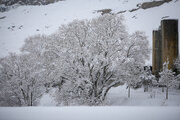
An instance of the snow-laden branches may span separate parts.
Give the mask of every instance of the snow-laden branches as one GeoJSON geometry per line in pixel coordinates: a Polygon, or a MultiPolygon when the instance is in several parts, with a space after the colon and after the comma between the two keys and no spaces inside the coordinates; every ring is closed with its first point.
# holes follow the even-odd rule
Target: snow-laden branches
{"type": "MultiPolygon", "coordinates": [[[[130,35],[129,35],[123,22],[123,17],[114,15],[107,14],[102,16],[95,18],[91,20],[76,20],[66,25],[62,25],[57,32],[53,34],[48,36],[42,35],[37,35],[33,37],[26,39],[25,44],[22,48],[22,52],[28,57],[26,65],[29,61],[32,65],[28,66],[20,67],[20,69],[29,69],[27,80],[33,76],[30,75],[38,73],[37,77],[33,77],[38,84],[39,79],[46,83],[46,86],[58,86],[57,97],[59,104],[68,105],[74,104],[78,105],[81,104],[96,105],[101,103],[105,98],[109,90],[113,87],[122,84],[126,82],[129,87],[134,86],[140,81],[140,76],[142,72],[145,61],[149,55],[149,47],[147,38],[144,33],[138,31],[130,35]],[[39,65],[38,69],[33,68],[39,65]],[[35,62],[31,62],[32,58],[35,62]]],[[[27,74],[23,73],[19,73],[23,76],[27,74]]],[[[15,69],[14,68],[10,68],[10,71],[15,69]]],[[[25,55],[20,55],[21,58],[25,55]]]]}
{"type": "Polygon", "coordinates": [[[34,105],[37,98],[41,96],[42,92],[41,93],[42,89],[40,85],[42,83],[41,74],[42,69],[41,67],[36,60],[35,56],[27,55],[23,55],[19,56],[15,54],[10,54],[8,57],[1,59],[0,65],[2,66],[1,71],[0,81],[4,83],[2,84],[3,88],[2,90],[6,95],[4,99],[10,100],[8,101],[10,102],[14,102],[14,104],[13,103],[9,105],[18,105],[30,106],[34,105]],[[8,99],[13,99],[11,100],[8,99]]]}

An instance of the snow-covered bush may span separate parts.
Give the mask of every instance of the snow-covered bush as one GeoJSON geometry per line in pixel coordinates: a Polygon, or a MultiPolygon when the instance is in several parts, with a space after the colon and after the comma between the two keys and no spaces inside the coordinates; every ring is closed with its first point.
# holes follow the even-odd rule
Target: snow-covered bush
{"type": "Polygon", "coordinates": [[[152,74],[150,67],[151,66],[148,66],[144,67],[144,70],[141,76],[140,75],[142,82],[141,80],[143,87],[144,85],[144,92],[147,92],[149,87],[150,86],[154,86],[158,85],[157,80],[155,80],[155,76],[153,75],[152,74]]]}
{"type": "Polygon", "coordinates": [[[179,85],[177,84],[177,80],[175,76],[175,72],[174,72],[170,69],[168,69],[168,64],[170,63],[166,62],[163,64],[163,71],[159,73],[160,75],[159,84],[166,87],[166,99],[168,99],[168,90],[171,86],[172,87],[179,85]]]}

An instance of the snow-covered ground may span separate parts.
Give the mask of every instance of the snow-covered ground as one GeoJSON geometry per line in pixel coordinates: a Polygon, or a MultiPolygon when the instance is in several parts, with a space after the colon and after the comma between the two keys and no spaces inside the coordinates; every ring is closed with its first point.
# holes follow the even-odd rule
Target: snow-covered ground
{"type": "Polygon", "coordinates": [[[180,106],[180,90],[178,89],[170,89],[169,92],[169,98],[167,101],[165,98],[166,90],[164,87],[164,92],[162,92],[162,88],[153,88],[152,90],[150,87],[148,92],[144,92],[143,88],[135,89],[137,90],[131,89],[131,97],[129,98],[127,97],[128,91],[128,89],[126,89],[126,86],[118,86],[120,87],[112,88],[109,92],[107,98],[107,104],[113,106],[180,106]]]}
{"type": "Polygon", "coordinates": [[[179,120],[180,118],[180,107],[20,107],[15,107],[13,108],[0,108],[0,120],[179,120]]]}
{"type": "MultiPolygon", "coordinates": [[[[67,1],[62,1],[52,4],[44,6],[22,6],[4,13],[0,13],[0,17],[5,17],[4,19],[0,19],[0,57],[6,56],[10,52],[19,52],[19,50],[23,44],[25,39],[30,36],[37,34],[50,34],[56,31],[61,24],[65,24],[76,19],[90,19],[101,14],[94,11],[104,9],[108,8],[111,9],[114,14],[120,11],[136,8],[137,3],[140,3],[151,0],[112,0],[96,0],[65,0],[67,1]]],[[[162,6],[157,7],[144,10],[140,8],[138,11],[132,12],[128,11],[122,14],[125,16],[125,22],[127,26],[130,33],[134,32],[136,30],[140,30],[145,31],[149,39],[151,47],[152,31],[153,29],[157,29],[160,24],[161,18],[165,16],[170,16],[168,18],[180,19],[180,14],[177,12],[180,11],[180,1],[173,0],[172,2],[163,4],[162,6]]],[[[151,59],[146,63],[151,64],[151,59]]]]}
{"type": "MultiPolygon", "coordinates": [[[[122,85],[124,86],[120,86],[112,88],[111,88],[108,94],[105,102],[104,105],[109,106],[176,106],[180,107],[180,90],[178,89],[169,89],[169,98],[165,100],[166,90],[164,87],[164,92],[162,92],[162,88],[149,88],[149,91],[145,93],[143,88],[133,89],[131,89],[131,96],[132,97],[128,98],[128,89],[126,89],[126,85],[122,85]]],[[[41,98],[39,103],[38,106],[54,106],[58,105],[58,104],[53,96],[55,96],[55,91],[54,93],[55,88],[48,93],[44,94],[41,98]]]]}
{"type": "Polygon", "coordinates": [[[161,89],[155,89],[151,92],[143,92],[142,88],[135,90],[131,89],[131,98],[127,98],[127,90],[124,85],[111,89],[107,97],[107,104],[112,106],[101,106],[97,107],[91,106],[93,107],[81,106],[65,107],[59,106],[55,107],[56,104],[52,97],[53,92],[51,90],[50,94],[45,94],[41,99],[40,103],[38,107],[0,107],[0,120],[180,120],[180,90],[174,90],[170,89],[169,95],[169,99],[165,101],[165,93],[161,93],[161,89]],[[153,97],[151,99],[150,94],[153,93],[153,97]]]}

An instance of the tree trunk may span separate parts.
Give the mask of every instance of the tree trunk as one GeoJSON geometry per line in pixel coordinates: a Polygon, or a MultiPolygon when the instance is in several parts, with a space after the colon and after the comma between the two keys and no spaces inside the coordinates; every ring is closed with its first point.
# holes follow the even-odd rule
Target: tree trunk
{"type": "Polygon", "coordinates": [[[30,106],[33,106],[33,93],[31,91],[31,101],[30,106]]]}
{"type": "Polygon", "coordinates": [[[128,86],[128,98],[130,98],[130,86],[128,86]]]}
{"type": "MultiPolygon", "coordinates": [[[[107,94],[110,89],[115,86],[121,83],[119,80],[117,83],[116,81],[113,85],[112,83],[107,89],[106,88],[104,92],[102,91],[103,92],[102,97],[102,101],[104,101],[107,94]]],[[[103,90],[103,89],[102,88],[102,90],[103,90]]]]}
{"type": "Polygon", "coordinates": [[[162,87],[162,92],[164,92],[164,87],[162,87]]]}
{"type": "Polygon", "coordinates": [[[102,101],[104,101],[107,94],[111,87],[108,87],[105,91],[103,95],[102,96],[102,101]]]}
{"type": "Polygon", "coordinates": [[[168,99],[168,88],[167,86],[166,93],[166,99],[168,99]]]}
{"type": "Polygon", "coordinates": [[[148,85],[144,85],[144,92],[148,92],[148,85]]]}

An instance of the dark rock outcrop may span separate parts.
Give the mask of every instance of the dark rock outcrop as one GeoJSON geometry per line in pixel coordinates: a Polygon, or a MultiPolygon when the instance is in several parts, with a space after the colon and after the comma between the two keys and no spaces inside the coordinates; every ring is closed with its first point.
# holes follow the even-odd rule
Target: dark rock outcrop
{"type": "Polygon", "coordinates": [[[171,2],[173,0],[163,0],[159,1],[155,1],[149,2],[140,3],[135,6],[137,7],[129,10],[120,11],[116,14],[123,13],[125,12],[123,11],[127,12],[126,11],[132,12],[136,11],[140,9],[145,9],[143,10],[147,9],[160,6],[164,4],[165,3],[171,2]]]}
{"type": "Polygon", "coordinates": [[[27,5],[45,5],[59,1],[63,1],[61,0],[1,0],[0,3],[0,4],[4,4],[6,6],[15,5],[13,4],[27,5]]]}
{"type": "Polygon", "coordinates": [[[103,9],[95,11],[98,13],[101,13],[101,15],[108,14],[106,13],[111,13],[112,10],[110,9],[103,9]]]}
{"type": "Polygon", "coordinates": [[[146,2],[142,3],[139,7],[143,9],[146,9],[156,7],[168,2],[173,1],[171,0],[161,0],[163,1],[158,1],[146,2]]]}
{"type": "Polygon", "coordinates": [[[65,1],[63,0],[0,0],[0,12],[3,12],[9,10],[9,9],[18,7],[20,5],[46,5],[59,1],[65,1]]]}

